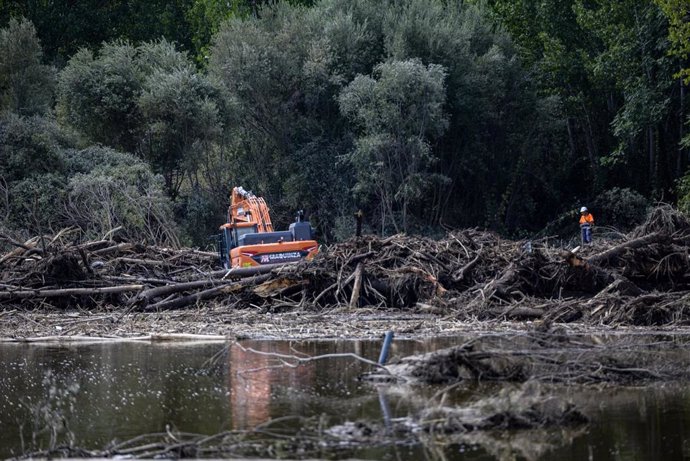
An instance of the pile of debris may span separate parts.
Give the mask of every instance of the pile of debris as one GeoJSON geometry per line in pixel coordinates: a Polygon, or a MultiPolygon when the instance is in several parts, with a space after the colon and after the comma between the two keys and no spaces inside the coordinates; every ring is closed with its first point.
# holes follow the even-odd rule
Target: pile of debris
{"type": "Polygon", "coordinates": [[[0,243],[11,249],[0,257],[0,306],[22,309],[71,307],[157,311],[186,308],[208,302],[233,308],[261,307],[269,311],[292,309],[320,310],[337,306],[419,310],[433,310],[462,319],[542,319],[545,323],[579,321],[600,324],[657,325],[690,324],[690,223],[686,217],[668,205],[655,208],[645,223],[619,241],[599,241],[576,252],[557,247],[548,239],[529,241],[509,241],[491,232],[473,229],[451,232],[442,240],[400,235],[383,238],[366,236],[324,248],[313,261],[284,266],[253,269],[214,270],[217,254],[186,249],[176,250],[108,240],[77,242],[77,233],[67,230],[53,236],[41,236],[22,243],[0,235],[0,243]]]}
{"type": "Polygon", "coordinates": [[[616,383],[621,385],[642,384],[660,381],[684,381],[690,379],[690,355],[683,352],[686,344],[676,338],[657,336],[615,336],[578,335],[569,333],[562,327],[545,331],[533,330],[515,335],[502,334],[478,336],[461,345],[422,354],[404,357],[361,378],[367,381],[379,383],[398,382],[432,384],[453,384],[461,382],[495,381],[520,383],[534,381],[547,383],[582,384],[616,383]]]}

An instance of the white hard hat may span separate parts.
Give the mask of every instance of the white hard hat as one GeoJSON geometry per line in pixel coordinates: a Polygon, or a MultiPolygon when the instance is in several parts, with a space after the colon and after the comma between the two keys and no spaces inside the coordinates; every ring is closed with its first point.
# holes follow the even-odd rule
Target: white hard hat
{"type": "Polygon", "coordinates": [[[587,207],[583,207],[585,206],[581,207],[580,211],[581,213],[586,212],[588,211],[587,207]]]}

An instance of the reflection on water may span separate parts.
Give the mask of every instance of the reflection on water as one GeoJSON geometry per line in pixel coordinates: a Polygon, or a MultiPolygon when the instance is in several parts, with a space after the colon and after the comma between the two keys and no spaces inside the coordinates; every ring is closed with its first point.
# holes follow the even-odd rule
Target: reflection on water
{"type": "MultiPolygon", "coordinates": [[[[119,343],[64,346],[0,344],[0,459],[28,451],[68,442],[84,448],[101,449],[114,440],[127,440],[138,435],[168,430],[212,434],[231,429],[248,429],[276,418],[292,415],[321,417],[327,426],[358,420],[373,421],[389,429],[391,420],[410,415],[428,403],[439,388],[375,387],[357,379],[369,366],[348,358],[330,358],[287,367],[286,360],[232,346],[222,354],[223,344],[166,345],[158,344],[119,343]]],[[[328,457],[399,460],[428,459],[557,459],[564,461],[584,459],[669,459],[690,460],[690,389],[682,385],[665,385],[640,388],[598,387],[560,388],[594,419],[588,427],[574,431],[544,431],[472,434],[441,442],[431,436],[412,446],[371,447],[328,453],[328,457]]],[[[381,342],[353,341],[246,341],[242,347],[273,354],[312,356],[349,352],[376,360],[381,342]]],[[[447,403],[463,404],[497,393],[503,386],[494,385],[462,386],[449,395],[447,403]]],[[[420,342],[394,341],[393,357],[425,352],[461,342],[447,339],[420,342]]]]}
{"type": "Polygon", "coordinates": [[[271,405],[275,395],[283,388],[294,389],[310,389],[314,380],[314,372],[315,362],[309,362],[296,366],[286,365],[286,361],[272,356],[259,354],[254,351],[291,356],[297,353],[289,342],[261,342],[252,345],[250,350],[235,344],[230,347],[228,358],[230,403],[233,429],[246,429],[254,427],[269,420],[272,416],[271,405]]]}

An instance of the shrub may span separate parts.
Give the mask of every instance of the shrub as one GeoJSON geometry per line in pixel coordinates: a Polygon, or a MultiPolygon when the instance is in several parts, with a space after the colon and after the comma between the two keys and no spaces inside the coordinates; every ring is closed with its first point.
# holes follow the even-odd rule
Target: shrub
{"type": "Polygon", "coordinates": [[[118,228],[119,234],[129,240],[164,245],[179,246],[172,214],[172,209],[169,199],[164,195],[161,176],[154,175],[146,164],[140,162],[99,167],[88,173],[79,173],[70,178],[67,190],[67,220],[72,224],[79,227],[91,238],[100,238],[118,228]]]}
{"type": "Polygon", "coordinates": [[[595,222],[599,225],[611,226],[623,232],[627,232],[644,221],[650,208],[650,204],[648,200],[636,191],[626,188],[619,188],[615,187],[600,194],[592,203],[589,207],[595,217],[595,222]]]}
{"type": "Polygon", "coordinates": [[[11,228],[27,231],[32,234],[36,234],[54,231],[60,226],[60,219],[64,194],[65,181],[63,176],[54,174],[42,174],[33,176],[11,183],[8,187],[9,217],[8,222],[11,228]]]}

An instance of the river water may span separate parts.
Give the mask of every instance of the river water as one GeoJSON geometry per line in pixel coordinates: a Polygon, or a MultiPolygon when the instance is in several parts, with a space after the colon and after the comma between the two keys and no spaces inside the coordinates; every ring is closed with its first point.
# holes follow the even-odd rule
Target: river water
{"type": "MultiPolygon", "coordinates": [[[[211,435],[224,431],[251,429],[272,419],[290,416],[320,417],[326,427],[358,420],[381,422],[410,414],[439,388],[387,389],[357,380],[370,366],[349,358],[326,358],[291,367],[275,358],[222,343],[126,343],[62,345],[0,344],[0,458],[9,458],[25,452],[66,444],[94,450],[104,449],[112,441],[126,441],[142,434],[177,431],[211,435]]],[[[323,452],[317,457],[404,460],[431,459],[464,460],[512,459],[605,460],[690,460],[690,387],[683,384],[665,384],[641,387],[595,386],[566,388],[561,391],[585,409],[592,421],[588,426],[570,430],[516,431],[478,435],[461,443],[419,443],[348,448],[323,452]]],[[[376,361],[381,342],[355,341],[243,341],[242,346],[263,352],[310,356],[351,352],[376,361]]],[[[423,341],[394,340],[393,358],[454,345],[461,340],[438,339],[423,341]]],[[[451,397],[458,406],[483,394],[497,393],[497,385],[463,387],[451,397]]],[[[286,420],[288,429],[298,430],[301,419],[286,420]]]]}

